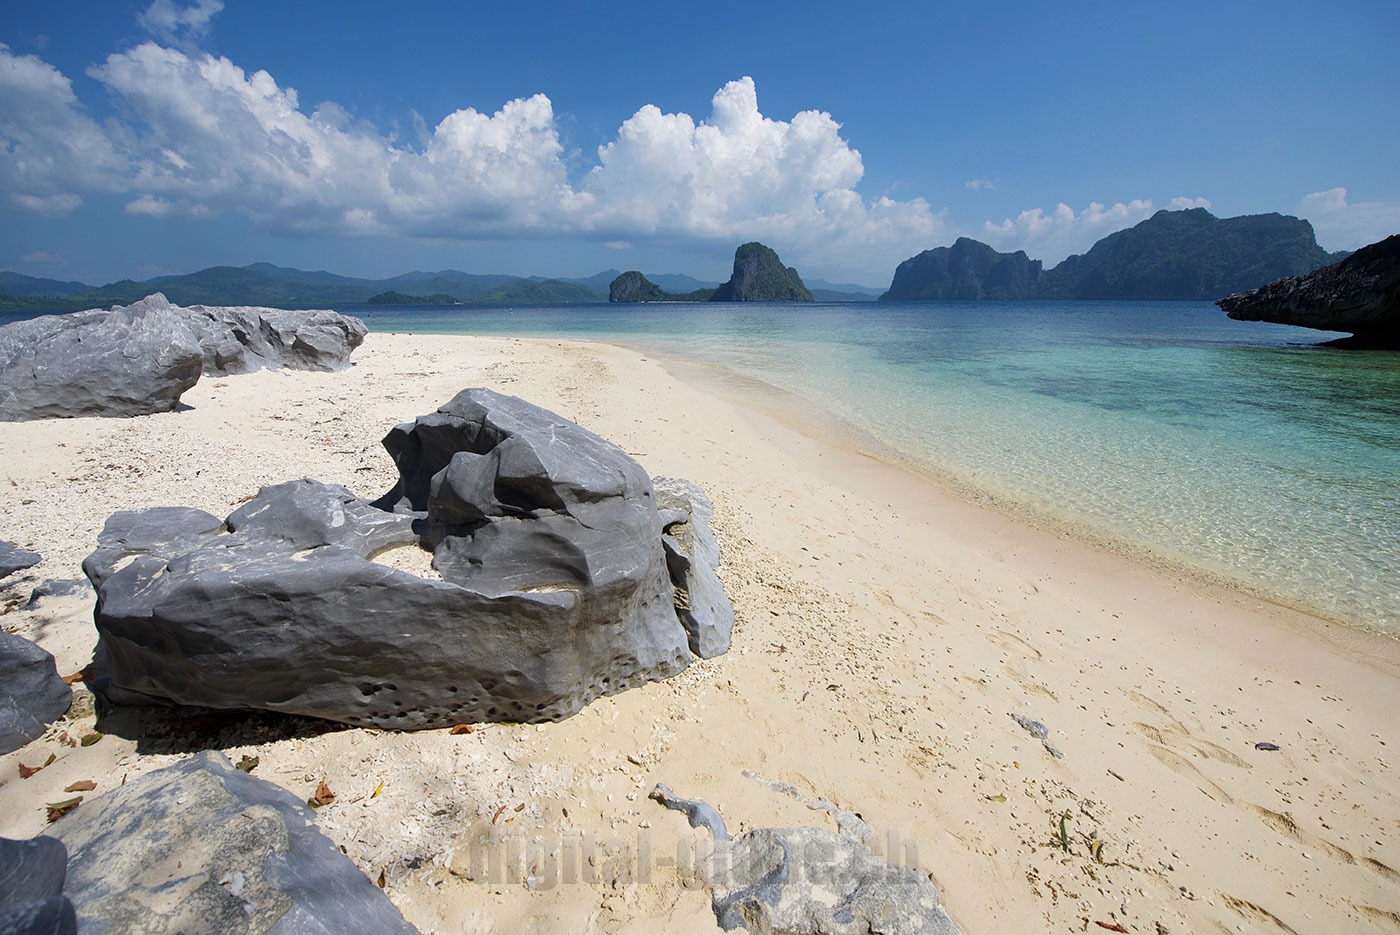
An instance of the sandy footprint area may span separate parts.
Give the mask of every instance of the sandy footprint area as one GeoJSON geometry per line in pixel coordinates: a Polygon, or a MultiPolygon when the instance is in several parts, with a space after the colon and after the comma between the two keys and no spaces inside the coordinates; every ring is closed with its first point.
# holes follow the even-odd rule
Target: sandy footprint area
{"type": "Polygon", "coordinates": [[[874,831],[877,852],[928,871],[966,932],[1097,932],[1109,926],[1145,933],[1400,932],[1400,787],[1390,762],[1400,707],[1400,652],[1394,639],[1358,633],[1072,541],[951,496],[937,485],[779,418],[732,382],[614,345],[542,340],[372,334],[342,374],[268,372],[200,381],[179,412],[122,420],[87,419],[0,424],[0,535],[46,556],[0,593],[0,623],[52,651],[63,675],[84,667],[95,643],[90,601],[59,597],[23,604],[42,578],[74,578],[109,513],[138,506],[189,505],[225,516],[261,485],[308,476],[378,497],[397,475],[378,441],[392,425],[431,411],[465,387],[484,386],[548,407],[622,446],[651,473],[693,479],[715,500],[724,580],[738,616],[733,651],[668,680],[598,701],[563,723],[399,733],[344,728],[300,719],[237,715],[182,721],[151,715],[124,719],[90,747],[69,745],[93,726],[90,706],[80,703],[42,739],[0,759],[0,835],[19,838],[44,830],[45,806],[78,779],[97,783],[92,795],[203,748],[260,759],[254,774],[308,798],[323,781],[337,796],[317,813],[320,826],[424,933],[719,931],[694,868],[707,839],[645,797],[656,781],[718,806],[732,829],[835,823],[744,773],[752,772],[858,812],[874,831]],[[1058,759],[1009,715],[1043,722],[1058,759]],[[24,780],[18,771],[52,755],[53,764],[24,780]]]}

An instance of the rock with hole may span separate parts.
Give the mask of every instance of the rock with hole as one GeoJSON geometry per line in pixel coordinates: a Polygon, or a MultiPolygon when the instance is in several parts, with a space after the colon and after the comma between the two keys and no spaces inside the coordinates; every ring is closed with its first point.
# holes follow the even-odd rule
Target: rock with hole
{"type": "Polygon", "coordinates": [[[98,592],[96,619],[106,671],[92,681],[93,690],[114,703],[270,710],[368,726],[418,730],[480,720],[537,721],[565,718],[596,697],[678,673],[692,661],[690,641],[677,612],[652,485],[644,470],[617,447],[548,411],[486,390],[466,390],[433,414],[394,428],[383,442],[401,471],[397,486],[373,505],[343,489],[307,479],[265,488],[222,522],[208,513],[180,508],[119,513],[110,518],[84,568],[98,592]],[[422,578],[377,559],[393,548],[427,549],[440,578],[422,578]]]}

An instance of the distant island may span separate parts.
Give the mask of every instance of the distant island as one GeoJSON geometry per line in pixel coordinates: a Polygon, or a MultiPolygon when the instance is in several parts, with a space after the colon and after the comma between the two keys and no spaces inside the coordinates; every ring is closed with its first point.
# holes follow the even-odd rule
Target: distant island
{"type": "Polygon", "coordinates": [[[1118,300],[1208,300],[1250,289],[1279,278],[1303,274],[1346,257],[1346,252],[1330,254],[1317,245],[1313,228],[1307,221],[1275,213],[1220,219],[1201,208],[1178,211],[1163,210],[1133,227],[1107,235],[1085,254],[1071,256],[1048,271],[1021,251],[1006,254],[970,238],[961,238],[951,246],[927,250],[901,263],[881,301],[1063,299],[1118,300]]]}
{"type": "Polygon", "coordinates": [[[737,247],[731,279],[713,289],[700,289],[685,293],[669,293],[638,271],[630,271],[620,274],[610,285],[609,302],[621,303],[681,301],[746,302],[770,302],[815,301],[813,294],[804,284],[796,269],[784,266],[775,251],[765,245],[755,241],[737,247]]]}
{"type": "Polygon", "coordinates": [[[373,305],[416,305],[457,304],[458,300],[451,295],[440,293],[428,295],[410,295],[391,290],[387,290],[369,297],[364,304],[373,305]]]}

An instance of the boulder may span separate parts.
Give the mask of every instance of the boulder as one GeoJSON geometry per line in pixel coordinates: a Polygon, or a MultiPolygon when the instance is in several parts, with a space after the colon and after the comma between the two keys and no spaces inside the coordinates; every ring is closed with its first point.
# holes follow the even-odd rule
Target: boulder
{"type": "Polygon", "coordinates": [[[17,571],[32,567],[42,561],[42,556],[37,553],[25,550],[8,541],[0,541],[0,580],[17,571]]]}
{"type": "Polygon", "coordinates": [[[197,931],[233,935],[329,935],[333,933],[416,933],[387,898],[315,825],[313,812],[286,790],[235,769],[220,752],[206,751],[144,775],[88,801],[58,821],[46,832],[66,846],[69,857],[64,891],[73,904],[84,935],[135,932],[158,935],[197,931]]]}
{"type": "Polygon", "coordinates": [[[1303,275],[1279,279],[1256,289],[1229,295],[1216,302],[1232,319],[1278,323],[1353,334],[1352,344],[1400,349],[1400,235],[1395,235],[1362,248],[1339,262],[1303,275]]]}
{"type": "Polygon", "coordinates": [[[243,373],[265,368],[328,371],[339,370],[348,365],[351,352],[363,342],[367,329],[361,320],[328,310],[290,311],[253,307],[213,307],[194,305],[185,310],[203,351],[203,373],[210,376],[243,373]]]}
{"type": "Polygon", "coordinates": [[[0,420],[12,421],[75,416],[127,416],[174,410],[182,393],[194,385],[202,373],[213,376],[248,372],[266,367],[311,370],[336,370],[347,366],[351,352],[362,343],[367,331],[362,321],[327,310],[295,311],[247,307],[174,306],[159,292],[129,306],[36,318],[0,327],[0,420]]]}
{"type": "Polygon", "coordinates": [[[709,525],[713,517],[713,505],[698,486],[684,479],[658,477],[653,480],[663,530],[662,541],[673,586],[677,615],[686,631],[691,652],[702,658],[710,658],[728,652],[734,621],[733,608],[717,575],[720,548],[709,525]]]}
{"type": "Polygon", "coordinates": [[[0,754],[11,752],[42,736],[48,724],[60,717],[67,711],[72,701],[72,691],[59,677],[53,657],[34,643],[16,635],[0,632],[0,754]]]}
{"type": "MultiPolygon", "coordinates": [[[[567,717],[596,697],[680,672],[691,662],[690,639],[679,619],[652,485],[643,469],[617,447],[546,410],[485,390],[466,390],[436,412],[392,429],[383,442],[401,472],[395,488],[372,505],[343,489],[306,479],[266,488],[223,521],[195,509],[167,508],[113,514],[83,568],[98,591],[96,622],[108,671],[91,685],[111,702],[274,710],[366,726],[406,729],[442,727],[475,720],[543,721],[567,717]],[[394,548],[430,550],[440,579],[420,577],[375,560],[394,548]]],[[[727,641],[726,600],[711,585],[715,555],[700,506],[670,514],[670,526],[693,544],[688,601],[700,648],[711,653],[727,641]]]]}
{"type": "Polygon", "coordinates": [[[158,293],[129,306],[23,320],[0,327],[0,421],[83,416],[128,416],[173,410],[181,394],[198,382],[204,354],[186,315],[158,293]]]}
{"type": "Polygon", "coordinates": [[[63,894],[66,871],[67,852],[61,842],[48,837],[39,837],[28,840],[15,840],[0,838],[0,933],[7,935],[76,935],[77,925],[73,906],[63,894]]]}
{"type": "MultiPolygon", "coordinates": [[[[731,838],[719,813],[705,802],[680,798],[659,783],[648,796],[667,808],[683,812],[692,826],[710,831],[716,847],[702,865],[701,874],[710,891],[713,912],[724,931],[744,928],[754,935],[866,935],[872,931],[896,935],[960,935],[961,930],[941,905],[941,896],[927,874],[915,868],[889,864],[870,851],[845,822],[839,833],[817,828],[757,828],[731,838]]],[[[839,812],[821,800],[808,806],[839,812]]],[[[869,834],[863,822],[857,821],[854,830],[869,834]]]]}

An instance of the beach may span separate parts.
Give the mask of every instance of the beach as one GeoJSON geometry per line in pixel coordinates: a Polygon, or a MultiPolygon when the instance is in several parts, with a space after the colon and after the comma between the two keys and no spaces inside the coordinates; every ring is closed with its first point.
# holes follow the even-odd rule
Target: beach
{"type": "Polygon", "coordinates": [[[397,734],[257,716],[180,729],[171,719],[136,720],[87,747],[66,744],[94,723],[81,706],[26,749],[0,757],[0,836],[29,837],[45,828],[45,807],[79,779],[96,782],[90,796],[207,746],[260,760],[253,774],[309,798],[323,781],[337,797],[318,811],[318,824],[423,932],[718,932],[694,863],[709,839],[646,798],[655,782],[718,807],[732,829],[836,824],[755,777],[788,784],[861,815],[881,856],[928,871],[953,918],[968,932],[1400,932],[1400,790],[1390,764],[1400,692],[1400,645],[1006,515],[868,451],[820,412],[707,367],[608,344],[577,341],[372,333],[343,373],[267,372],[200,380],[176,412],[126,419],[75,419],[1,424],[0,535],[44,554],[44,563],[10,580],[2,623],[53,653],[64,676],[88,664],[95,641],[90,597],[10,602],[44,578],[75,578],[110,512],[146,506],[189,505],[224,517],[263,485],[309,476],[374,499],[397,477],[378,440],[394,425],[432,411],[465,387],[484,386],[549,408],[624,448],[652,475],[690,478],[715,501],[722,578],[737,613],[733,649],[669,679],[597,701],[564,722],[397,734]],[[53,754],[54,763],[24,780],[17,770],[53,754]],[[1045,724],[1044,744],[1010,715],[1045,724]]]}

